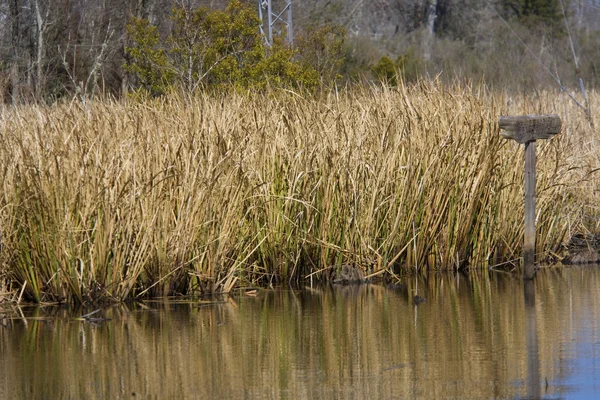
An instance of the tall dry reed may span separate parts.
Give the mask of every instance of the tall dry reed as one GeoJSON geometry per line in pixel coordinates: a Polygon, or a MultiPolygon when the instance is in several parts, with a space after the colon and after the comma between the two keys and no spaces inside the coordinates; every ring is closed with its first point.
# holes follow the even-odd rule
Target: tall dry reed
{"type": "Polygon", "coordinates": [[[538,145],[538,252],[541,258],[559,249],[572,234],[595,229],[596,201],[597,135],[580,111],[562,96],[547,94],[513,99],[504,94],[488,92],[484,87],[446,87],[428,81],[415,86],[394,88],[364,87],[310,99],[291,92],[166,97],[145,102],[113,101],[5,108],[0,115],[0,159],[1,171],[0,226],[2,230],[2,273],[14,290],[24,288],[24,297],[38,301],[90,300],[102,298],[120,300],[134,296],[227,291],[237,285],[268,284],[274,281],[324,277],[342,264],[355,264],[371,274],[385,270],[398,273],[408,269],[483,268],[520,257],[522,236],[522,148],[499,138],[497,126],[498,115],[555,112],[564,117],[563,135],[538,145]]]}

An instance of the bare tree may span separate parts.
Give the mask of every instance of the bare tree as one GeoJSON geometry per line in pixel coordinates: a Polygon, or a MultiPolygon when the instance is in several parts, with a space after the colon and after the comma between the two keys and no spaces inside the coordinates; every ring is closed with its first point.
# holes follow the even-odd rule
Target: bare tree
{"type": "Polygon", "coordinates": [[[49,9],[43,0],[33,0],[33,6],[35,10],[37,36],[36,51],[36,57],[35,68],[36,72],[35,87],[36,97],[40,99],[43,94],[44,86],[44,58],[46,50],[45,47],[45,37],[49,24],[48,20],[49,16],[49,9]]]}
{"type": "Polygon", "coordinates": [[[437,12],[438,0],[426,0],[425,7],[426,10],[425,15],[424,36],[423,53],[423,57],[426,62],[428,62],[431,60],[431,56],[433,40],[435,35],[435,23],[437,16],[437,12]]]}
{"type": "Polygon", "coordinates": [[[20,5],[18,0],[8,0],[10,18],[9,18],[11,29],[11,56],[9,64],[10,85],[11,91],[10,95],[13,102],[15,101],[19,101],[21,96],[20,90],[21,86],[20,81],[21,75],[20,71],[21,49],[21,33],[20,35],[21,28],[19,10],[20,5]]]}

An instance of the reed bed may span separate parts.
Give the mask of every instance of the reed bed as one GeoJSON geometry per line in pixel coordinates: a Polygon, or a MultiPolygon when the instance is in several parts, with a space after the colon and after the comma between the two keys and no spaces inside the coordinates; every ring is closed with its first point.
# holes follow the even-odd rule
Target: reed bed
{"type": "Polygon", "coordinates": [[[23,292],[23,298],[41,302],[116,300],[144,296],[227,292],[239,285],[267,285],[275,282],[325,278],[345,263],[362,268],[367,275],[436,269],[490,268],[506,260],[519,259],[522,239],[522,148],[499,137],[497,125],[498,115],[534,113],[559,113],[564,119],[563,135],[538,145],[538,257],[556,254],[572,235],[596,230],[597,134],[581,112],[563,96],[550,93],[514,98],[479,87],[449,86],[422,81],[416,86],[358,88],[307,98],[292,92],[276,91],[260,94],[174,95],[139,103],[125,100],[4,108],[0,116],[0,184],[0,226],[2,233],[1,267],[6,292],[23,292]]]}

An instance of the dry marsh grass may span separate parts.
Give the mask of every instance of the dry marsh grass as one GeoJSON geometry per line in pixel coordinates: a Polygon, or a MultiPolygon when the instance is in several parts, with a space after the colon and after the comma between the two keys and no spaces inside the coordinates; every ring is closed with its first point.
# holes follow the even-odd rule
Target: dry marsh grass
{"type": "Polygon", "coordinates": [[[501,114],[558,113],[564,118],[563,134],[538,146],[538,252],[541,258],[557,251],[571,235],[596,229],[597,134],[577,108],[561,95],[547,94],[514,99],[479,88],[422,82],[414,87],[356,89],[308,99],[291,92],[184,97],[172,96],[145,102],[109,101],[2,109],[0,117],[0,184],[0,226],[2,230],[1,270],[8,290],[24,290],[24,297],[37,301],[121,299],[138,296],[230,291],[235,285],[268,284],[274,281],[324,277],[341,264],[355,264],[371,275],[385,270],[396,274],[409,269],[485,268],[520,257],[522,236],[522,148],[499,138],[496,120],[501,114]]]}

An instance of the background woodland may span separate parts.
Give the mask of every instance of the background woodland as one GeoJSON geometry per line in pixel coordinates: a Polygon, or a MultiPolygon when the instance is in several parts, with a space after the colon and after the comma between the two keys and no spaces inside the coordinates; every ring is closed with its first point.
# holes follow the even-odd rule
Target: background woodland
{"type": "MultiPolygon", "coordinates": [[[[201,6],[208,13],[225,10],[230,2],[225,0],[0,0],[0,102],[9,103],[40,101],[51,103],[61,98],[92,97],[99,94],[120,97],[123,93],[158,84],[149,92],[159,93],[174,83],[189,89],[205,88],[215,82],[222,85],[233,82],[247,86],[265,85],[257,76],[270,76],[269,81],[281,85],[310,87],[357,82],[384,80],[395,85],[398,75],[412,81],[420,76],[438,77],[444,81],[464,80],[473,81],[485,80],[490,86],[519,91],[552,87],[579,90],[581,81],[589,88],[597,87],[600,78],[600,0],[306,0],[293,2],[295,49],[285,48],[283,37],[278,49],[251,62],[239,59],[239,53],[247,54],[248,48],[213,53],[212,65],[217,65],[231,53],[238,58],[236,70],[228,69],[226,78],[205,76],[201,69],[194,72],[188,63],[174,60],[179,55],[181,59],[184,40],[188,40],[187,55],[198,54],[197,38],[184,37],[189,28],[181,19],[188,21],[201,6]],[[145,79],[140,67],[144,59],[154,66],[144,72],[160,76],[151,82],[145,79]],[[148,34],[154,35],[154,47],[143,47],[143,39],[152,39],[148,34]],[[166,57],[164,68],[155,66],[160,57],[166,57]],[[138,23],[137,30],[129,28],[134,21],[138,23]],[[151,49],[158,58],[147,57],[151,49]],[[144,22],[152,31],[142,30],[144,22]],[[146,53],[134,55],[136,48],[146,53]]],[[[243,2],[245,9],[258,11],[257,1],[243,2]]],[[[204,22],[211,30],[220,20],[210,19],[204,22]]],[[[204,54],[199,66],[206,68],[210,58],[204,54]]],[[[275,0],[274,6],[280,7],[284,0],[275,0]]]]}

